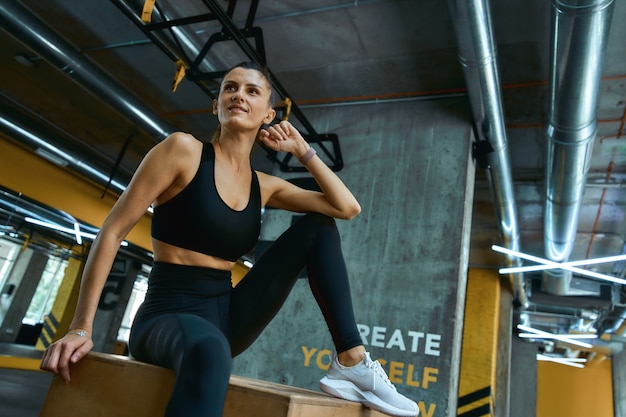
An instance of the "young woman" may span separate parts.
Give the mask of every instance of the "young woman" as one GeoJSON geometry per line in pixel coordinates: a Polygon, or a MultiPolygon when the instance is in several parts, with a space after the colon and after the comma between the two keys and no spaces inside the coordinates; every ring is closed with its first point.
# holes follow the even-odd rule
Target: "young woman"
{"type": "Polygon", "coordinates": [[[130,352],[135,359],[172,369],[176,372],[176,382],[165,417],[221,417],[229,380],[232,358],[247,349],[279,310],[303,268],[307,266],[310,286],[328,325],[337,353],[326,376],[320,382],[321,389],[332,395],[361,403],[391,415],[418,416],[417,404],[397,392],[378,362],[371,360],[362,343],[354,317],[347,273],[334,218],[351,219],[360,212],[359,203],[339,178],[329,169],[292,125],[286,121],[259,131],[260,127],[273,121],[276,112],[272,108],[270,78],[264,69],[252,63],[243,63],[226,72],[212,110],[221,124],[211,142],[203,142],[186,133],[174,133],[153,148],[145,157],[127,188],[110,212],[91,248],[85,267],[76,312],[67,335],[48,347],[43,357],[41,368],[58,374],[66,381],[70,380],[69,365],[77,362],[92,349],[92,326],[100,295],[121,242],[153,202],[152,230],[154,261],[146,297],[135,318],[129,342],[130,352]],[[276,240],[234,289],[231,284],[231,271],[237,259],[252,249],[259,237],[262,207],[267,206],[307,214],[276,240]],[[251,170],[250,155],[256,137],[271,149],[290,153],[299,159],[319,184],[321,192],[304,190],[280,178],[251,170]]]}

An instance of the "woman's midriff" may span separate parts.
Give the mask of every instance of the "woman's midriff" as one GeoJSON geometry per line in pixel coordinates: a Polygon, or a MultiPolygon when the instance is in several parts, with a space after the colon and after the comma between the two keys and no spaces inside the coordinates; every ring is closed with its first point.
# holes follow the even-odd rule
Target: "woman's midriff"
{"type": "Polygon", "coordinates": [[[235,267],[235,262],[215,257],[175,246],[166,243],[153,238],[152,242],[154,258],[155,261],[181,265],[200,266],[227,271],[231,271],[235,267]]]}

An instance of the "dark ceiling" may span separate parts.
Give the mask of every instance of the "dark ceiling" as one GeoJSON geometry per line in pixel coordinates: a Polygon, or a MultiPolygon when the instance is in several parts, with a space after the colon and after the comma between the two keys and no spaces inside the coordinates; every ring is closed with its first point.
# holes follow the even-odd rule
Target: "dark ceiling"
{"type": "MultiPolygon", "coordinates": [[[[0,0],[1,101],[2,136],[34,150],[47,150],[70,161],[67,169],[79,169],[79,162],[88,163],[98,174],[81,172],[104,184],[113,172],[112,189],[123,188],[148,149],[172,130],[185,130],[207,139],[216,125],[209,110],[220,72],[240,61],[259,59],[268,62],[278,94],[294,101],[292,116],[306,127],[306,107],[375,101],[471,95],[473,83],[458,60],[463,51],[455,34],[464,28],[464,16],[459,16],[462,2],[437,0],[303,1],[213,1],[207,0],[157,1],[149,25],[140,22],[143,1],[102,0],[0,0]],[[172,93],[177,59],[187,67],[187,75],[172,93]],[[33,135],[17,135],[15,125],[33,135]],[[201,51],[210,39],[211,48],[201,51]]],[[[593,84],[597,85],[597,99],[591,105],[597,121],[597,132],[592,139],[580,208],[570,260],[624,254],[626,219],[626,1],[570,1],[573,8],[594,5],[576,19],[585,22],[585,13],[599,15],[595,28],[607,28],[605,39],[590,29],[588,37],[570,42],[579,53],[580,63],[595,65],[584,57],[602,57],[589,80],[560,77],[577,57],[555,61],[555,18],[553,3],[545,0],[498,0],[478,13],[491,18],[504,119],[521,246],[527,252],[543,257],[546,190],[546,161],[552,161],[546,147],[547,120],[582,111],[566,105],[594,99],[593,84]]],[[[479,170],[476,184],[470,260],[472,266],[498,267],[503,257],[490,250],[502,228],[489,174],[479,170]]],[[[575,319],[590,309],[603,320],[590,320],[594,330],[613,331],[624,318],[623,285],[608,286],[609,299],[602,293],[608,287],[575,277],[569,295],[589,296],[582,310],[547,293],[541,302],[549,306],[570,308],[575,319]]],[[[624,278],[623,261],[595,266],[594,270],[624,278]]],[[[526,276],[529,294],[536,286],[536,301],[542,293],[539,274],[526,276]]],[[[583,32],[574,19],[559,21],[573,25],[572,38],[583,32]]],[[[584,170],[582,163],[569,170],[584,170]]]]}

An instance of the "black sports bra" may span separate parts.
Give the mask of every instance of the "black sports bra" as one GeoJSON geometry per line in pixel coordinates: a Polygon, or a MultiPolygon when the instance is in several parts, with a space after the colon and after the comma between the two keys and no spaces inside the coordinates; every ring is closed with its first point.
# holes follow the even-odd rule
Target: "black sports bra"
{"type": "Polygon", "coordinates": [[[199,168],[191,182],[177,195],[154,209],[151,226],[151,234],[153,238],[172,245],[231,261],[235,261],[253,248],[259,238],[261,223],[261,205],[260,188],[256,172],[252,170],[252,179],[249,203],[243,211],[232,210],[220,197],[215,184],[214,170],[215,164],[215,152],[212,143],[203,143],[202,157],[199,168]]]}

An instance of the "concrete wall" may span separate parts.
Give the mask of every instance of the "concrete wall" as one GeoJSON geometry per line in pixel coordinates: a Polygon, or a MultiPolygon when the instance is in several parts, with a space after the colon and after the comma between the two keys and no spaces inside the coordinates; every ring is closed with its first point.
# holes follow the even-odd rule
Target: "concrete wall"
{"type": "MultiPolygon", "coordinates": [[[[350,222],[339,221],[345,257],[350,275],[356,315],[366,346],[374,358],[380,358],[391,379],[402,392],[417,400],[424,416],[442,416],[455,414],[469,238],[469,230],[473,193],[474,167],[471,161],[471,131],[467,101],[462,99],[304,109],[305,113],[319,133],[335,133],[339,136],[345,167],[339,174],[362,204],[362,214],[350,222]]],[[[234,373],[314,389],[328,366],[333,347],[324,321],[305,281],[300,280],[282,310],[253,346],[235,360],[234,373]]],[[[292,222],[290,213],[272,210],[265,214],[262,239],[274,239],[292,222]]]]}
{"type": "MultiPolygon", "coordinates": [[[[511,417],[512,413],[510,412],[511,404],[511,392],[510,388],[511,374],[512,340],[511,336],[513,324],[513,296],[510,282],[506,276],[500,276],[501,288],[498,343],[497,345],[495,409],[494,417],[511,417]]],[[[533,401],[535,396],[534,391],[531,397],[533,401]]]]}
{"type": "Polygon", "coordinates": [[[128,258],[122,254],[118,254],[103,288],[93,326],[94,326],[93,336],[94,346],[94,350],[101,352],[113,352],[118,333],[132,290],[135,281],[142,266],[136,261],[128,258]]]}
{"type": "Polygon", "coordinates": [[[6,283],[17,286],[8,300],[2,300],[10,303],[0,322],[0,342],[7,342],[11,343],[16,341],[22,325],[22,321],[27,312],[49,258],[47,254],[41,251],[29,248],[26,248],[17,258],[6,283]]]}
{"type": "Polygon", "coordinates": [[[611,360],[612,364],[612,377],[614,409],[614,413],[615,417],[626,417],[626,349],[621,352],[613,356],[611,360]]]}
{"type": "Polygon", "coordinates": [[[537,412],[537,363],[536,356],[538,350],[536,345],[523,340],[514,336],[511,340],[511,356],[513,359],[510,364],[510,417],[535,417],[537,412]]]}

